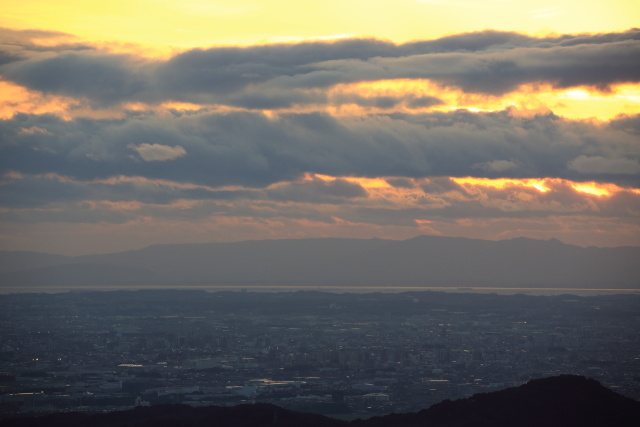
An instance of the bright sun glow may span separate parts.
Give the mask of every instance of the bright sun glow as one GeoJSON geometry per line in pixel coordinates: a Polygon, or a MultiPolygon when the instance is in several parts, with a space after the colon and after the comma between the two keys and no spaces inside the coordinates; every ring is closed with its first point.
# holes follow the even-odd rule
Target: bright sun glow
{"type": "Polygon", "coordinates": [[[329,99],[333,101],[333,106],[329,110],[335,115],[352,115],[361,113],[399,111],[409,109],[413,111],[449,111],[459,109],[464,109],[474,112],[500,111],[509,108],[515,108],[514,112],[521,114],[545,113],[551,111],[560,116],[575,119],[595,118],[601,120],[609,120],[621,114],[640,114],[640,84],[623,84],[612,86],[608,92],[602,92],[586,87],[567,90],[558,90],[547,84],[523,85],[515,91],[499,96],[491,96],[480,94],[466,93],[453,87],[446,87],[424,79],[399,79],[338,85],[329,92],[329,99]],[[363,107],[353,104],[337,102],[352,97],[359,96],[369,100],[378,97],[391,97],[401,101],[390,108],[363,107]],[[432,99],[431,103],[413,104],[418,99],[432,99]]]}
{"type": "Polygon", "coordinates": [[[577,191],[588,194],[598,196],[609,196],[616,191],[616,186],[609,185],[605,184],[589,183],[572,183],[571,186],[577,191]]]}
{"type": "MultiPolygon", "coordinates": [[[[552,190],[558,186],[566,185],[581,193],[597,196],[609,196],[621,192],[628,192],[636,194],[640,194],[640,189],[632,188],[624,188],[614,184],[590,182],[586,183],[573,182],[568,180],[553,178],[529,179],[513,179],[501,178],[495,179],[483,178],[466,177],[462,178],[451,178],[451,180],[460,185],[467,187],[489,187],[502,190],[512,187],[521,187],[534,189],[541,193],[546,193],[552,190]]],[[[394,177],[375,178],[353,177],[336,177],[327,175],[315,174],[307,174],[304,180],[310,180],[317,178],[327,181],[333,181],[337,179],[342,179],[358,184],[367,189],[384,189],[388,190],[399,191],[391,186],[388,181],[394,177]]],[[[416,186],[422,182],[422,180],[415,180],[414,185],[416,186]]]]}
{"type": "Polygon", "coordinates": [[[526,187],[535,189],[542,193],[550,191],[550,188],[546,185],[549,180],[547,179],[506,179],[504,178],[496,179],[478,178],[466,177],[464,178],[452,178],[452,180],[461,185],[492,187],[498,189],[503,189],[507,187],[516,186],[526,187]]]}

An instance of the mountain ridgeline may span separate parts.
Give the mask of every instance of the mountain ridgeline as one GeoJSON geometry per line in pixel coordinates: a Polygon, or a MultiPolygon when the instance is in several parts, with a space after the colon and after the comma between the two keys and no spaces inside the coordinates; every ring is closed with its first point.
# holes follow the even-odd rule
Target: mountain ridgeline
{"type": "Polygon", "coordinates": [[[490,393],[476,394],[469,398],[452,401],[446,400],[416,413],[393,414],[348,422],[319,415],[291,411],[269,404],[247,404],[228,407],[211,406],[195,408],[185,405],[159,405],[103,414],[60,413],[36,417],[6,419],[1,422],[7,427],[56,427],[60,426],[93,427],[116,427],[120,426],[139,427],[166,426],[199,427],[209,426],[224,427],[256,427],[260,426],[289,427],[297,426],[336,427],[477,427],[485,426],[498,427],[573,427],[635,427],[640,425],[640,402],[620,395],[604,387],[594,380],[572,375],[562,375],[555,377],[533,380],[521,386],[490,393]]]}
{"type": "Polygon", "coordinates": [[[137,287],[194,285],[241,286],[275,285],[320,286],[533,287],[621,289],[640,288],[640,247],[586,248],[566,244],[554,239],[545,241],[524,238],[496,241],[430,236],[422,236],[402,241],[377,239],[342,239],[338,238],[269,240],[222,243],[154,245],[143,249],[109,254],[70,257],[32,252],[0,252],[0,283],[13,288],[26,287],[68,286],[75,287],[116,285],[137,287]]]}

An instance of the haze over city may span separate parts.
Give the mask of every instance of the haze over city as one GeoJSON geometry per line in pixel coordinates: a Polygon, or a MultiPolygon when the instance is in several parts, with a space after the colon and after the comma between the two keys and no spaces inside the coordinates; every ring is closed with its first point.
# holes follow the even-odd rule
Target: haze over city
{"type": "Polygon", "coordinates": [[[425,235],[502,240],[517,237],[560,241],[585,247],[639,246],[640,240],[640,115],[640,30],[635,28],[640,6],[634,1],[545,2],[505,1],[329,1],[300,3],[283,1],[92,2],[27,0],[4,5],[0,23],[0,249],[83,255],[138,249],[158,243],[198,243],[290,238],[333,237],[404,239],[425,235]]]}

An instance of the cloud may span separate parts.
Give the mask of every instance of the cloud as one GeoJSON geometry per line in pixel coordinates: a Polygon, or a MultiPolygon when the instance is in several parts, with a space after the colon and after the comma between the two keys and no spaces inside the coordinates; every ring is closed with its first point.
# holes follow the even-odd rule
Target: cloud
{"type": "Polygon", "coordinates": [[[414,184],[413,180],[408,179],[404,178],[390,178],[386,180],[387,183],[394,187],[403,188],[413,188],[415,184],[414,184]]]}
{"type": "Polygon", "coordinates": [[[282,114],[270,117],[260,113],[238,112],[201,112],[179,116],[150,114],[130,120],[87,119],[68,121],[49,115],[18,115],[11,119],[0,121],[0,171],[33,174],[53,173],[82,180],[102,179],[119,175],[171,180],[201,185],[238,185],[264,187],[277,182],[294,180],[308,173],[342,176],[415,178],[449,176],[524,178],[553,177],[583,181],[605,181],[637,186],[640,176],[637,165],[640,154],[635,124],[640,118],[623,117],[608,124],[565,119],[550,114],[528,117],[512,114],[511,110],[489,113],[473,113],[459,110],[446,113],[436,112],[416,114],[373,114],[341,117],[318,113],[282,114]],[[143,162],[130,161],[134,151],[143,162]],[[47,132],[25,132],[24,129],[43,129],[47,132]],[[136,145],[130,141],[155,141],[136,145]]]}
{"type": "MultiPolygon", "coordinates": [[[[53,205],[58,211],[63,203],[121,203],[138,203],[142,205],[166,205],[182,200],[198,201],[207,200],[232,200],[236,199],[257,200],[265,197],[261,192],[247,189],[221,190],[163,180],[151,180],[139,177],[116,177],[104,180],[83,181],[55,174],[29,175],[12,173],[4,175],[0,181],[3,195],[2,206],[18,209],[25,208],[40,208],[53,205]]],[[[46,211],[39,213],[45,220],[46,211]]]]}
{"type": "Polygon", "coordinates": [[[594,156],[580,155],[580,156],[568,162],[568,168],[583,174],[623,174],[636,175],[640,174],[640,160],[628,158],[608,158],[601,156],[594,156]]]}
{"type": "MultiPolygon", "coordinates": [[[[374,39],[352,39],[243,47],[224,47],[189,50],[166,60],[144,60],[133,55],[103,53],[93,50],[50,49],[46,54],[31,55],[8,47],[0,50],[0,74],[5,79],[37,91],[88,99],[92,105],[110,105],[126,102],[159,103],[172,100],[195,103],[228,105],[246,108],[287,108],[295,104],[326,102],[327,97],[310,90],[324,91],[338,84],[395,79],[424,79],[476,93],[498,95],[513,91],[523,84],[547,83],[559,88],[587,85],[605,90],[614,84],[640,81],[640,30],[635,29],[620,33],[537,38],[510,32],[484,31],[398,45],[374,39]]],[[[434,105],[439,100],[427,98],[408,99],[412,108],[434,105]]],[[[399,100],[377,99],[387,105],[399,100]]]]}
{"type": "Polygon", "coordinates": [[[516,90],[518,86],[529,83],[549,83],[558,88],[565,88],[585,85],[606,89],[613,84],[627,82],[638,82],[640,78],[636,71],[640,65],[640,44],[637,40],[602,44],[588,44],[572,46],[556,46],[552,48],[535,47],[475,53],[461,52],[451,53],[421,54],[396,58],[375,57],[365,61],[355,59],[326,61],[315,65],[315,67],[342,73],[342,82],[350,82],[385,79],[399,79],[403,78],[428,79],[447,85],[453,86],[469,92],[499,95],[516,90]]]}
{"type": "Polygon", "coordinates": [[[427,194],[433,194],[440,195],[444,193],[454,192],[460,194],[464,193],[464,189],[457,183],[449,177],[438,177],[434,178],[431,178],[420,184],[420,188],[427,194]]]}
{"type": "Polygon", "coordinates": [[[0,65],[2,65],[27,59],[37,57],[49,56],[53,53],[58,53],[74,51],[88,51],[96,49],[86,44],[79,43],[75,36],[67,33],[52,31],[34,29],[18,30],[0,27],[0,65]]]}
{"type": "MultiPolygon", "coordinates": [[[[33,29],[18,30],[0,27],[0,45],[34,45],[37,40],[47,40],[74,37],[70,34],[56,31],[33,29]]],[[[51,49],[50,43],[48,43],[51,49]]]]}
{"type": "Polygon", "coordinates": [[[128,147],[133,150],[136,151],[143,160],[149,162],[154,162],[172,160],[186,155],[187,153],[183,147],[179,145],[173,146],[143,143],[139,145],[129,145],[128,147]]]}
{"type": "Polygon", "coordinates": [[[276,200],[282,200],[299,202],[320,203],[341,203],[341,199],[348,199],[368,196],[367,192],[361,185],[342,179],[338,179],[327,181],[317,178],[311,178],[313,179],[300,182],[293,182],[287,183],[270,188],[266,191],[266,195],[269,199],[276,200]]]}
{"type": "Polygon", "coordinates": [[[411,97],[408,101],[408,108],[423,108],[430,107],[443,104],[443,101],[435,97],[431,96],[421,96],[417,97],[411,97]]]}
{"type": "MultiPolygon", "coordinates": [[[[390,187],[365,190],[359,185],[344,179],[327,180],[311,177],[301,181],[279,183],[262,190],[247,189],[224,191],[186,185],[175,182],[125,178],[89,182],[75,181],[61,176],[13,176],[12,182],[2,181],[4,207],[0,212],[0,224],[12,224],[11,230],[23,224],[95,224],[103,227],[107,224],[155,225],[162,231],[165,223],[176,229],[199,223],[202,231],[214,229],[216,235],[225,230],[225,224],[244,223],[244,233],[267,221],[275,234],[259,234],[260,237],[283,237],[278,230],[287,233],[294,229],[307,236],[318,236],[318,226],[335,237],[340,235],[342,228],[334,229],[336,224],[365,229],[369,232],[400,232],[407,237],[428,229],[430,233],[466,233],[466,227],[473,229],[474,236],[482,238],[497,238],[497,232],[516,233],[518,228],[557,227],[569,233],[587,233],[586,223],[592,230],[615,227],[620,238],[628,244],[639,236],[638,217],[640,210],[640,193],[611,187],[612,194],[603,198],[576,190],[572,181],[545,179],[546,192],[515,182],[497,186],[467,183],[461,184],[449,178],[410,179],[388,177],[389,182],[400,179],[407,181],[403,187],[390,187]],[[307,227],[294,224],[300,221],[307,222],[307,227]],[[622,229],[628,230],[623,239],[622,229]]],[[[241,236],[256,238],[256,234],[245,235],[241,236]]]]}
{"type": "Polygon", "coordinates": [[[488,172],[492,172],[499,173],[504,172],[508,170],[516,168],[517,164],[515,162],[507,160],[492,160],[494,161],[480,163],[473,166],[484,170],[488,172]]]}
{"type": "Polygon", "coordinates": [[[47,56],[43,58],[39,57],[6,65],[0,69],[0,73],[6,78],[26,87],[46,93],[53,93],[67,96],[88,98],[91,103],[103,105],[108,105],[125,101],[140,99],[139,94],[147,87],[147,77],[136,63],[136,59],[129,55],[119,54],[90,54],[66,53],[51,57],[47,56]]]}
{"type": "MultiPolygon", "coordinates": [[[[307,175],[297,180],[281,182],[259,189],[236,186],[231,189],[210,187],[165,179],[120,176],[99,180],[85,181],[54,174],[35,175],[8,173],[0,181],[3,196],[0,223],[13,239],[38,236],[39,230],[47,235],[55,231],[74,241],[81,241],[85,235],[131,238],[117,230],[156,230],[139,236],[147,244],[179,236],[200,241],[212,240],[224,235],[226,239],[338,236],[405,238],[426,232],[432,234],[461,235],[492,239],[518,235],[556,237],[561,236],[582,244],[636,244],[639,236],[638,217],[640,210],[640,193],[611,185],[603,185],[610,195],[596,196],[576,189],[576,182],[548,178],[543,181],[544,192],[524,182],[516,181],[506,182],[457,180],[447,177],[416,178],[382,177],[395,186],[364,187],[350,178],[323,178],[307,175]]],[[[141,168],[149,164],[137,163],[141,168]]]]}
{"type": "Polygon", "coordinates": [[[42,128],[37,126],[33,126],[29,128],[24,128],[20,129],[19,133],[23,135],[34,135],[38,134],[47,135],[51,135],[51,133],[45,129],[42,128]]]}

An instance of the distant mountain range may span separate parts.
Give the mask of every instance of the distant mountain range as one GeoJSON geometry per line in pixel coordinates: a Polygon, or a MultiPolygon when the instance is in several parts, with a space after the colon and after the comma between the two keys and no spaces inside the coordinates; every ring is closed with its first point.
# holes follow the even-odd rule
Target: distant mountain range
{"type": "Polygon", "coordinates": [[[214,406],[195,408],[184,405],[160,405],[104,414],[59,413],[36,417],[8,419],[2,420],[2,425],[8,427],[56,427],[61,426],[92,427],[137,427],[168,426],[195,427],[213,426],[220,427],[257,427],[261,426],[288,427],[298,426],[317,427],[490,427],[575,427],[637,427],[640,423],[640,402],[620,395],[604,387],[594,380],[578,376],[563,375],[555,377],[533,380],[522,386],[491,393],[477,394],[469,398],[452,401],[447,400],[416,413],[393,414],[348,422],[319,415],[296,412],[268,404],[248,404],[229,407],[214,406]]]}
{"type": "Polygon", "coordinates": [[[0,283],[5,287],[81,287],[128,286],[140,288],[150,286],[236,285],[360,286],[501,287],[540,287],[617,289],[640,288],[640,247],[586,248],[566,244],[554,239],[545,241],[524,238],[496,241],[430,236],[421,236],[403,241],[376,239],[294,239],[250,241],[227,243],[154,245],[143,249],[109,254],[70,257],[33,252],[0,252],[0,283]]]}

